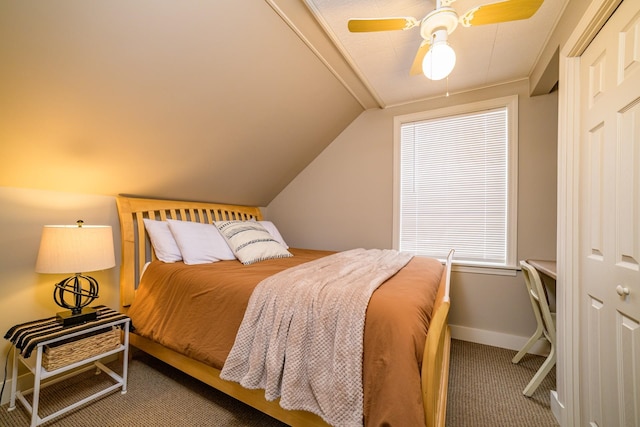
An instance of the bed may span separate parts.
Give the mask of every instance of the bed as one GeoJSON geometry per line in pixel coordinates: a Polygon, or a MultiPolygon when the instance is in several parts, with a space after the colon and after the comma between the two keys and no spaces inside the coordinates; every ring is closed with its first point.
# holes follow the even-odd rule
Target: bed
{"type": "MultiPolygon", "coordinates": [[[[158,260],[145,226],[145,220],[210,224],[226,221],[264,221],[260,209],[255,207],[195,202],[163,200],[120,196],[116,198],[121,228],[122,255],[120,289],[122,311],[132,314],[135,329],[130,338],[130,344],[225,393],[289,425],[296,426],[325,426],[330,424],[312,411],[283,409],[279,400],[267,400],[263,389],[246,388],[234,381],[223,380],[220,375],[225,358],[229,353],[253,288],[261,279],[284,269],[289,270],[334,256],[331,252],[288,248],[293,257],[275,258],[245,266],[236,260],[216,262],[211,265],[187,265],[183,262],[165,263],[158,260]],[[213,349],[194,349],[190,340],[186,345],[172,342],[171,329],[179,342],[186,331],[205,321],[195,320],[187,327],[177,327],[179,314],[189,313],[194,318],[198,305],[193,298],[187,299],[188,306],[177,308],[169,305],[181,299],[182,293],[173,289],[168,278],[184,273],[189,277],[198,277],[215,268],[214,275],[224,281],[251,273],[254,284],[239,293],[233,284],[234,294],[244,293],[244,302],[223,302],[226,311],[210,323],[207,329],[215,339],[201,340],[213,349]],[[162,312],[150,321],[140,314],[146,312],[162,312]],[[230,279],[222,279],[222,270],[228,270],[230,279]],[[143,284],[139,283],[145,269],[143,284]]],[[[378,425],[386,422],[387,412],[397,410],[395,401],[411,406],[410,413],[419,407],[418,421],[402,422],[407,425],[445,426],[449,363],[450,333],[448,324],[450,273],[453,250],[443,265],[435,260],[415,257],[373,292],[368,306],[364,334],[363,370],[364,410],[366,425],[378,425]],[[423,276],[427,275],[433,284],[424,300],[430,300],[429,311],[416,326],[406,350],[400,344],[389,345],[384,342],[401,335],[388,320],[373,317],[376,312],[408,311],[404,308],[391,310],[383,298],[417,298],[403,293],[423,276]],[[411,378],[405,383],[393,380],[402,371],[415,370],[416,379],[411,378]],[[388,336],[377,338],[373,324],[384,325],[388,336]],[[385,346],[401,349],[391,356],[385,346]],[[411,363],[394,363],[396,356],[411,363]],[[391,294],[397,286],[401,289],[400,296],[391,294]],[[417,389],[413,393],[409,383],[416,383],[417,389]]],[[[224,293],[217,287],[215,292],[203,291],[199,294],[212,293],[219,299],[224,293]]],[[[216,304],[204,303],[207,311],[216,304]]],[[[183,315],[185,323],[191,321],[183,315]]],[[[229,285],[221,283],[222,288],[229,285]]]]}

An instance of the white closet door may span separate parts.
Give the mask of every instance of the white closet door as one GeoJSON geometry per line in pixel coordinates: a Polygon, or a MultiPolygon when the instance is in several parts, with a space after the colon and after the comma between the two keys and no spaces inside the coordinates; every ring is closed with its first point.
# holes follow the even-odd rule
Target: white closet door
{"type": "Polygon", "coordinates": [[[625,0],[583,54],[580,63],[581,124],[579,198],[579,233],[580,343],[582,421],[584,425],[605,427],[624,426],[640,426],[640,0],[625,0]]]}

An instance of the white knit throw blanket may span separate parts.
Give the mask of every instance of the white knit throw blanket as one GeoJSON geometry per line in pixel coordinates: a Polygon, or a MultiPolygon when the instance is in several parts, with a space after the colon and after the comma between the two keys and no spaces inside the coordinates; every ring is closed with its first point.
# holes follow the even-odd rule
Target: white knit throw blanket
{"type": "Polygon", "coordinates": [[[392,250],[372,250],[357,249],[335,254],[289,269],[263,280],[254,290],[233,347],[221,372],[221,378],[237,382],[250,389],[264,388],[266,400],[273,400],[281,396],[280,405],[286,409],[299,409],[316,413],[333,426],[361,426],[363,422],[362,356],[365,315],[370,296],[376,288],[408,263],[412,255],[392,250]]]}

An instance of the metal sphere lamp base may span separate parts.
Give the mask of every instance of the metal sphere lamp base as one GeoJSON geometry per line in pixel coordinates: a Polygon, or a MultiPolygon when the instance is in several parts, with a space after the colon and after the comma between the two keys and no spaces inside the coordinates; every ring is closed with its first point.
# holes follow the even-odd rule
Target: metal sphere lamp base
{"type": "Polygon", "coordinates": [[[64,327],[71,326],[83,323],[97,319],[97,311],[92,308],[82,308],[79,314],[75,314],[71,311],[64,311],[56,313],[56,321],[64,327]]]}
{"type": "Polygon", "coordinates": [[[94,278],[77,274],[56,284],[54,290],[53,294],[55,302],[60,306],[71,310],[67,311],[58,312],[55,319],[64,327],[76,325],[97,319],[97,311],[93,308],[85,307],[98,297],[98,283],[94,278]],[[72,303],[65,300],[65,297],[70,295],[73,300],[72,303]],[[81,280],[86,281],[89,285],[83,288],[81,280]]]}

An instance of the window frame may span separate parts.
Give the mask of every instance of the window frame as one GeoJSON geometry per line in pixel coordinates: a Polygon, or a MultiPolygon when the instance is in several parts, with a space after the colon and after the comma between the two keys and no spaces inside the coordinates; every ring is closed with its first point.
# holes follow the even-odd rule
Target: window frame
{"type": "Polygon", "coordinates": [[[518,195],[518,95],[512,95],[483,101],[424,111],[394,117],[393,190],[393,249],[399,249],[400,234],[401,160],[401,131],[402,125],[412,122],[445,118],[463,114],[471,114],[498,108],[507,108],[507,133],[508,137],[507,148],[507,192],[506,259],[504,265],[473,263],[466,263],[462,261],[455,261],[454,270],[477,273],[504,275],[515,275],[518,269],[517,262],[517,217],[518,195]]]}

